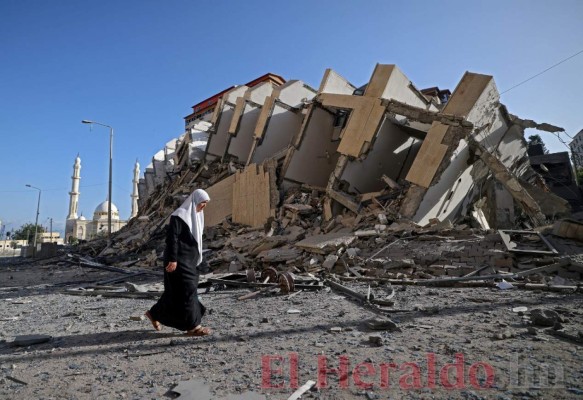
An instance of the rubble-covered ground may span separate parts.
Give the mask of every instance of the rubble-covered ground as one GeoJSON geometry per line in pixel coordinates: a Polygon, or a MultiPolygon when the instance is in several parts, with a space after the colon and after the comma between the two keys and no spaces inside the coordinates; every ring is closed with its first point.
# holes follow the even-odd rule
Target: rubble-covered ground
{"type": "MultiPolygon", "coordinates": [[[[32,263],[14,259],[0,262],[0,399],[148,399],[175,398],[179,395],[171,391],[181,382],[195,379],[198,396],[181,398],[250,398],[286,399],[295,391],[289,384],[327,380],[328,387],[309,390],[302,398],[326,399],[449,398],[478,399],[549,399],[580,398],[583,394],[583,348],[579,339],[583,336],[583,297],[581,293],[513,289],[501,290],[495,287],[426,287],[413,285],[391,286],[382,282],[372,282],[370,291],[380,297],[394,290],[392,311],[382,316],[330,288],[289,294],[266,293],[247,300],[238,300],[248,289],[228,288],[199,294],[209,311],[204,322],[214,330],[213,336],[201,338],[187,337],[171,329],[155,332],[148,321],[138,318],[154,303],[153,299],[74,296],[63,293],[64,289],[78,287],[120,276],[118,273],[48,261],[32,263]],[[17,347],[15,337],[31,334],[51,335],[49,342],[17,347]],[[347,371],[346,379],[338,380],[338,373],[318,371],[319,362],[327,367],[347,371]],[[368,323],[373,318],[385,323],[381,330],[372,330],[368,323]],[[282,356],[268,362],[267,356],[282,356]],[[463,373],[457,381],[456,370],[463,373]]],[[[140,285],[160,283],[162,277],[141,275],[127,280],[140,285]]],[[[369,291],[368,283],[352,281],[343,283],[362,294],[369,291]]]]}

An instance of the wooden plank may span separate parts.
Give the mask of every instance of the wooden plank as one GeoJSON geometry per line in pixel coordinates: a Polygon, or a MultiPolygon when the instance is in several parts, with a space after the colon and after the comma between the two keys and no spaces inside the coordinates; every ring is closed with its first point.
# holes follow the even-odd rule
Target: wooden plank
{"type": "Polygon", "coordinates": [[[208,227],[216,225],[224,220],[227,216],[231,215],[233,206],[233,188],[235,180],[235,175],[231,175],[223,180],[208,188],[206,190],[211,200],[204,211],[205,221],[205,226],[208,227]]]}
{"type": "Polygon", "coordinates": [[[239,223],[255,227],[261,227],[273,213],[271,205],[271,195],[272,190],[270,168],[266,171],[263,165],[251,164],[242,172],[237,175],[234,185],[233,210],[233,221],[239,223]]]}
{"type": "MultiPolygon", "coordinates": [[[[257,173],[252,177],[254,186],[254,192],[256,195],[254,196],[253,213],[251,220],[251,226],[255,227],[263,225],[261,222],[262,217],[264,217],[265,213],[263,209],[266,205],[265,199],[266,195],[266,191],[263,166],[259,165],[257,168],[257,173]]],[[[266,208],[269,210],[269,207],[266,208]]],[[[266,217],[264,221],[267,219],[266,217]]]]}

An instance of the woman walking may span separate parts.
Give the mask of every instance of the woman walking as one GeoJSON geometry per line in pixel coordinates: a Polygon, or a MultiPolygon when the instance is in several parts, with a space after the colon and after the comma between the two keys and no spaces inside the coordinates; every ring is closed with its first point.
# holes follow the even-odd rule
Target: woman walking
{"type": "Polygon", "coordinates": [[[161,330],[161,324],[183,331],[192,336],[205,336],[211,333],[210,329],[201,325],[201,320],[205,313],[205,308],[198,299],[197,290],[199,275],[198,267],[202,261],[202,237],[204,225],[204,215],[203,210],[210,200],[209,195],[203,190],[197,189],[189,196],[179,208],[172,213],[168,227],[166,239],[166,246],[164,254],[164,293],[155,305],[145,313],[156,330],[161,330]]]}

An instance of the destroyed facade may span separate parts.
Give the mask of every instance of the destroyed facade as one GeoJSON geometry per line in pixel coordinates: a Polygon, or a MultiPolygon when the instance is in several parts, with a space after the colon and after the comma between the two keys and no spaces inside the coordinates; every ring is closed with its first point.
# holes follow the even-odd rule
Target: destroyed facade
{"type": "MultiPolygon", "coordinates": [[[[214,200],[207,212],[208,226],[213,226],[229,215],[237,222],[260,226],[273,216],[286,190],[295,186],[313,186],[323,193],[324,220],[329,220],[346,209],[356,214],[368,203],[395,190],[400,190],[400,199],[388,211],[396,218],[404,218],[422,226],[433,220],[457,222],[469,217],[483,228],[506,228],[515,226],[516,217],[528,219],[531,226],[541,225],[546,219],[569,213],[568,203],[550,193],[543,180],[529,165],[524,136],[524,128],[541,127],[535,123],[510,115],[501,101],[492,76],[467,72],[452,93],[435,88],[419,91],[397,66],[378,64],[368,84],[358,88],[331,70],[327,70],[317,91],[300,81],[288,81],[260,78],[247,85],[235,86],[194,107],[194,112],[186,118],[187,132],[167,145],[155,155],[139,183],[141,216],[150,214],[155,192],[174,196],[188,192],[193,186],[206,186],[214,200]],[[172,193],[166,191],[177,180],[183,184],[172,193]],[[219,168],[218,175],[205,177],[210,169],[219,168]]],[[[556,132],[562,129],[545,124],[542,129],[556,132]]]]}

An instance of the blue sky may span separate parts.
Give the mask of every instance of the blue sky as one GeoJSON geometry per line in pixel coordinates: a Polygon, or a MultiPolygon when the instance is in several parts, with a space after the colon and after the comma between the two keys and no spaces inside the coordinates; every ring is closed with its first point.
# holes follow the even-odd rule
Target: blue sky
{"type": "MultiPolygon", "coordinates": [[[[35,219],[37,191],[24,187],[27,183],[42,189],[39,223],[52,216],[55,229],[62,229],[67,214],[73,162],[78,152],[82,158],[80,211],[90,219],[96,206],[107,197],[108,163],[108,129],[80,124],[81,119],[90,119],[114,126],[114,148],[113,201],[126,219],[131,211],[130,195],[133,164],[138,158],[143,170],[162,145],[183,132],[183,117],[189,114],[192,105],[233,84],[241,84],[270,71],[289,79],[299,79],[317,88],[325,69],[332,68],[358,86],[367,81],[376,63],[396,63],[418,88],[436,86],[453,89],[466,70],[493,75],[501,92],[583,49],[583,1],[576,1],[340,1],[195,1],[111,0],[89,1],[67,0],[1,0],[0,5],[0,142],[2,171],[0,181],[0,218],[10,230],[35,219]]],[[[583,53],[501,96],[512,114],[561,126],[572,136],[582,128],[583,53]]],[[[540,133],[551,151],[565,151],[565,147],[550,134],[540,133]]]]}

